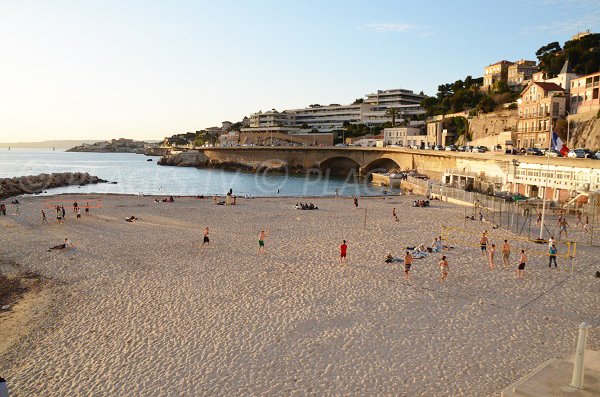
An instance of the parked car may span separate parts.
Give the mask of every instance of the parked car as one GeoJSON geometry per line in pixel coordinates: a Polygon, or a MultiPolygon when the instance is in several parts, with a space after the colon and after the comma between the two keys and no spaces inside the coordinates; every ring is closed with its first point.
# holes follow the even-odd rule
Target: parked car
{"type": "Polygon", "coordinates": [[[425,145],[424,148],[426,150],[433,150],[434,146],[432,145],[425,145]]]}
{"type": "Polygon", "coordinates": [[[538,148],[527,148],[525,154],[525,155],[529,155],[542,156],[544,155],[542,151],[538,148]]]}
{"type": "Polygon", "coordinates": [[[488,151],[487,147],[483,146],[475,146],[471,151],[474,153],[486,153],[484,152],[488,151]]]}
{"type": "Polygon", "coordinates": [[[334,146],[338,147],[347,147],[348,145],[344,143],[339,143],[334,146]]]}
{"type": "Polygon", "coordinates": [[[434,150],[438,151],[442,151],[444,150],[444,146],[440,145],[436,145],[434,148],[434,150]]]}
{"type": "Polygon", "coordinates": [[[567,156],[571,158],[588,158],[595,157],[595,153],[594,155],[590,150],[581,148],[576,148],[578,149],[574,149],[570,150],[567,156]]]}
{"type": "Polygon", "coordinates": [[[445,147],[445,151],[455,151],[457,150],[455,145],[449,145],[445,147]]]}
{"type": "Polygon", "coordinates": [[[597,151],[595,154],[594,158],[595,156],[595,158],[600,160],[600,151],[597,151]]]}
{"type": "Polygon", "coordinates": [[[517,155],[518,153],[518,152],[515,148],[505,149],[505,154],[513,155],[517,155]]]}
{"type": "Polygon", "coordinates": [[[546,154],[550,157],[563,157],[563,155],[558,151],[554,149],[550,149],[552,150],[547,150],[545,154],[546,154]]]}
{"type": "Polygon", "coordinates": [[[465,152],[466,150],[466,146],[462,145],[464,146],[459,146],[457,149],[457,151],[461,152],[465,152]]]}

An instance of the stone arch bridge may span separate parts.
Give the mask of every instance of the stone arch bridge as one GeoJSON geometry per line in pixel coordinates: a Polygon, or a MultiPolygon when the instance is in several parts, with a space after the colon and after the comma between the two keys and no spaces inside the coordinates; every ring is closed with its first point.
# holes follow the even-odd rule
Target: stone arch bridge
{"type": "Polygon", "coordinates": [[[431,177],[438,178],[449,168],[456,168],[456,153],[405,149],[401,148],[324,147],[239,147],[223,148],[219,147],[200,149],[213,164],[224,164],[237,165],[256,170],[269,169],[310,170],[329,172],[333,174],[343,175],[355,171],[358,175],[367,176],[373,172],[385,172],[393,169],[406,170],[416,170],[431,177]]]}

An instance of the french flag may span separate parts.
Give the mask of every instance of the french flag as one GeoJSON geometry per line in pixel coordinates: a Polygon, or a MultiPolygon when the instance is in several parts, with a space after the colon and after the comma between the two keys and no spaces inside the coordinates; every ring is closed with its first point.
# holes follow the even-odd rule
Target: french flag
{"type": "Polygon", "coordinates": [[[569,149],[564,143],[560,137],[553,131],[552,134],[552,148],[557,151],[561,153],[562,156],[566,157],[569,151],[569,149]]]}

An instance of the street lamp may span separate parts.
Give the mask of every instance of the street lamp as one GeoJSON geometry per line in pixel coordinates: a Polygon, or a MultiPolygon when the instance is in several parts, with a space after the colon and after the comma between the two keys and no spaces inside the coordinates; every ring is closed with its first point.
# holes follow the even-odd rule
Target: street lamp
{"type": "Polygon", "coordinates": [[[570,114],[569,111],[565,110],[565,111],[567,115],[567,135],[566,146],[569,147],[570,129],[570,123],[569,118],[570,114]]]}

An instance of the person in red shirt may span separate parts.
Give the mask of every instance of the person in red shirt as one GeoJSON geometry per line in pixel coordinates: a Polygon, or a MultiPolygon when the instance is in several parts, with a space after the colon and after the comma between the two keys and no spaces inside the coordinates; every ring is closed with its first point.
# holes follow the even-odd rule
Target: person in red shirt
{"type": "Polygon", "coordinates": [[[346,263],[347,247],[346,240],[343,240],[343,242],[340,247],[340,262],[341,264],[345,264],[346,263]]]}

